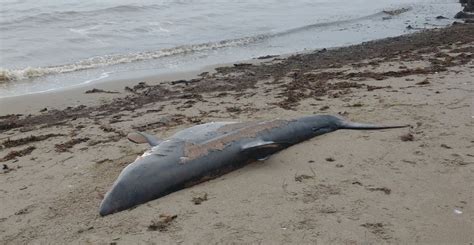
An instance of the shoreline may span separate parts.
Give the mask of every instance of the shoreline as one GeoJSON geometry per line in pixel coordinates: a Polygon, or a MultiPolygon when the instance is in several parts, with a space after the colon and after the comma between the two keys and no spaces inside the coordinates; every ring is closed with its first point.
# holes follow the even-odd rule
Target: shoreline
{"type": "MultiPolygon", "coordinates": [[[[133,86],[143,81],[148,82],[158,83],[171,80],[186,79],[191,79],[195,78],[197,73],[194,70],[189,72],[171,73],[156,77],[151,77],[129,80],[118,80],[78,85],[70,88],[59,89],[52,91],[46,91],[30,94],[0,98],[0,109],[1,115],[11,114],[15,114],[19,111],[26,113],[36,113],[45,108],[52,109],[63,109],[69,106],[72,107],[77,106],[82,104],[91,106],[99,104],[102,102],[97,101],[97,96],[89,96],[85,92],[94,89],[99,89],[112,92],[107,95],[107,93],[102,93],[102,95],[108,99],[111,99],[123,96],[123,88],[127,86],[133,86]],[[122,91],[115,93],[117,89],[122,91]]],[[[205,68],[202,72],[207,71],[205,68]]]]}
{"type": "Polygon", "coordinates": [[[140,77],[131,79],[117,79],[108,81],[87,83],[51,91],[43,91],[30,94],[7,97],[0,98],[0,115],[15,114],[19,111],[33,114],[45,108],[63,109],[69,106],[86,105],[97,105],[93,98],[84,95],[85,90],[98,89],[109,91],[120,91],[114,96],[108,95],[106,99],[112,99],[117,97],[123,96],[122,90],[127,86],[133,86],[141,82],[148,83],[152,85],[169,82],[176,80],[190,80],[198,78],[201,73],[206,72],[210,73],[215,72],[215,68],[226,67],[232,67],[234,63],[248,63],[256,65],[270,61],[274,58],[281,59],[286,59],[289,57],[301,55],[309,55],[320,50],[334,50],[338,49],[362,46],[366,44],[389,42],[405,36],[410,36],[418,33],[429,32],[435,30],[449,28],[449,27],[428,29],[413,33],[373,40],[357,44],[346,46],[339,46],[314,50],[308,50],[292,53],[277,55],[266,55],[272,58],[266,59],[259,59],[264,56],[228,63],[223,63],[212,65],[207,65],[200,69],[187,71],[167,73],[161,75],[140,77]],[[62,105],[62,108],[57,107],[58,104],[62,105]],[[24,101],[29,101],[29,104],[25,104],[24,101]]]}
{"type": "Polygon", "coordinates": [[[208,73],[214,73],[216,68],[231,67],[235,64],[243,63],[247,64],[258,65],[274,58],[280,59],[284,59],[293,55],[297,55],[309,53],[311,51],[304,51],[295,53],[276,55],[268,55],[241,61],[229,63],[223,63],[212,65],[207,65],[200,69],[187,71],[169,73],[153,76],[147,76],[131,79],[119,79],[100,82],[82,84],[71,87],[50,91],[43,91],[35,93],[0,98],[0,116],[10,114],[17,114],[19,110],[24,112],[34,114],[45,108],[54,109],[63,109],[67,107],[71,107],[83,104],[85,105],[92,106],[102,103],[94,100],[96,96],[87,96],[86,92],[95,89],[107,91],[108,92],[96,92],[111,100],[115,98],[124,96],[124,87],[132,87],[142,82],[152,85],[157,85],[161,83],[168,83],[181,80],[190,80],[199,78],[199,74],[208,73]],[[28,104],[23,102],[28,100],[28,104]]]}
{"type": "Polygon", "coordinates": [[[262,63],[257,65],[251,61],[210,68],[208,73],[192,74],[188,77],[170,76],[168,82],[159,79],[136,84],[93,85],[53,96],[49,95],[39,99],[17,98],[8,102],[10,115],[0,114],[0,194],[0,239],[1,243],[90,243],[99,244],[158,243],[162,244],[191,243],[264,243],[270,241],[282,243],[467,243],[473,240],[474,167],[473,142],[469,135],[473,127],[472,101],[474,70],[474,29],[472,24],[460,24],[445,28],[431,30],[344,47],[254,61],[262,63]],[[121,170],[148,147],[131,143],[124,137],[131,131],[146,131],[163,139],[184,128],[212,121],[253,121],[280,118],[292,118],[309,114],[334,114],[359,122],[387,124],[410,124],[412,128],[366,132],[342,130],[301,143],[272,156],[266,161],[254,163],[213,180],[173,193],[130,210],[103,217],[98,214],[99,203],[121,170]],[[118,94],[84,92],[93,88],[121,92],[118,94]],[[43,99],[60,105],[43,104],[43,99]],[[194,203],[197,197],[203,202],[194,203]]]}
{"type": "MultiPolygon", "coordinates": [[[[7,60],[11,60],[10,64],[4,64],[0,77],[6,84],[7,91],[2,91],[2,96],[8,96],[71,86],[102,78],[109,76],[114,78],[135,78],[142,75],[151,75],[169,71],[173,67],[186,71],[191,68],[200,69],[195,64],[211,64],[236,61],[271,53],[288,53],[297,50],[310,50],[320,48],[353,44],[385,37],[402,35],[420,29],[446,26],[451,24],[452,18],[434,18],[439,15],[452,16],[460,9],[459,3],[440,3],[432,4],[430,8],[424,3],[398,3],[389,3],[376,4],[370,8],[352,8],[347,15],[333,15],[332,11],[327,13],[328,18],[319,18],[299,16],[303,21],[299,23],[276,24],[279,28],[271,28],[267,30],[238,32],[233,35],[225,35],[218,39],[204,38],[196,42],[191,39],[185,42],[178,41],[185,39],[190,33],[183,33],[182,37],[176,40],[172,38],[163,44],[157,39],[152,46],[141,47],[139,39],[135,42],[136,48],[127,51],[113,45],[107,46],[103,52],[97,51],[89,53],[88,49],[95,50],[95,47],[86,45],[81,55],[73,51],[67,55],[57,54],[54,59],[48,59],[47,55],[55,51],[46,51],[42,54],[34,53],[27,59],[23,60],[11,52],[15,46],[11,47],[6,52],[7,60]],[[236,50],[229,52],[224,51],[230,46],[236,50]],[[18,81],[17,84],[8,85],[9,81],[18,81]],[[32,78],[31,83],[26,82],[24,78],[32,78]],[[222,51],[220,55],[215,52],[216,48],[222,51]],[[272,44],[265,48],[266,41],[272,44]],[[181,54],[188,54],[183,57],[179,58],[181,54]],[[185,69],[180,69],[180,62],[185,69]],[[54,74],[50,77],[42,75],[54,74]],[[260,47],[259,42],[265,44],[260,47]],[[246,55],[237,55],[241,53],[246,53],[246,55]],[[410,28],[406,27],[410,22],[410,28]],[[139,60],[148,61],[143,63],[139,60]],[[165,58],[161,63],[161,58],[165,58]]],[[[13,41],[14,37],[5,41],[13,41]]],[[[80,42],[74,45],[80,46],[80,42]]],[[[334,12],[343,11],[339,9],[334,12]]],[[[64,49],[69,46],[65,44],[64,49]]]]}
{"type": "MultiPolygon", "coordinates": [[[[218,74],[220,69],[226,72],[231,73],[240,70],[234,66],[234,63],[224,63],[215,65],[207,66],[202,69],[192,71],[184,72],[171,73],[158,76],[153,76],[134,79],[128,79],[94,83],[81,85],[76,87],[25,95],[2,98],[0,98],[0,116],[6,116],[10,114],[37,114],[44,109],[49,110],[58,110],[62,111],[67,108],[76,107],[97,107],[102,104],[113,103],[115,99],[122,99],[128,96],[126,88],[136,86],[141,83],[145,83],[149,86],[158,88],[160,84],[165,85],[178,81],[183,81],[187,80],[191,81],[200,80],[200,82],[205,81],[205,77],[200,77],[199,74],[218,74]],[[99,93],[85,93],[98,88],[99,93]],[[225,71],[228,67],[231,71],[225,71]],[[106,92],[100,92],[101,89],[106,92]]],[[[370,46],[379,46],[378,49],[382,48],[386,45],[395,45],[407,38],[419,37],[418,42],[424,43],[423,36],[430,36],[430,33],[438,33],[436,38],[442,38],[439,33],[457,26],[453,26],[443,28],[429,29],[414,33],[364,42],[360,44],[317,50],[300,52],[281,55],[268,55],[269,59],[261,59],[257,58],[236,62],[235,64],[250,64],[254,67],[258,67],[262,64],[272,66],[272,63],[288,62],[297,57],[301,57],[303,61],[306,58],[318,60],[318,55],[329,51],[329,56],[342,50],[342,58],[348,58],[352,49],[370,48],[370,46]]],[[[365,53],[363,57],[354,59],[355,61],[363,59],[370,59],[372,56],[365,53]]],[[[342,61],[332,60],[335,64],[340,65],[350,63],[347,61],[342,61]]],[[[335,65],[331,63],[328,68],[335,65]]],[[[383,56],[380,50],[377,52],[383,56]]],[[[286,71],[290,72],[291,68],[286,71]]],[[[254,80],[255,78],[249,77],[254,80]]]]}

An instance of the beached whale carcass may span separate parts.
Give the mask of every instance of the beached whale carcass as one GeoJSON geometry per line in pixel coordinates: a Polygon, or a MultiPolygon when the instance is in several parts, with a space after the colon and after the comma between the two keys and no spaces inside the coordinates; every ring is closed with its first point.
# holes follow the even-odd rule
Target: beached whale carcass
{"type": "Polygon", "coordinates": [[[171,137],[163,141],[144,133],[137,133],[129,135],[130,140],[139,143],[148,142],[152,147],[134,162],[128,165],[120,174],[110,190],[106,194],[100,206],[100,215],[104,216],[133,207],[176,191],[216,177],[243,166],[253,161],[265,159],[272,154],[290,146],[320,135],[340,129],[371,130],[406,127],[407,126],[381,126],[348,122],[337,116],[325,115],[313,115],[290,120],[276,120],[240,123],[230,122],[212,122],[188,128],[178,132],[171,137]]]}

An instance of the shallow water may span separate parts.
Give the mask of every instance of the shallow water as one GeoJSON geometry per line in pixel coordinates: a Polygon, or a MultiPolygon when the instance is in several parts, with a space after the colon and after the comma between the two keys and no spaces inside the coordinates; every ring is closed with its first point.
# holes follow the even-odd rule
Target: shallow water
{"type": "Polygon", "coordinates": [[[256,1],[206,0],[198,1],[186,0],[149,1],[106,0],[98,2],[37,0],[33,2],[22,0],[0,0],[2,5],[0,11],[0,97],[6,97],[71,87],[86,83],[122,79],[136,79],[146,76],[199,69],[205,66],[248,59],[268,54],[280,54],[359,43],[364,41],[407,33],[415,30],[406,30],[407,24],[417,28],[431,28],[451,24],[452,19],[435,19],[439,14],[450,18],[461,8],[457,0],[352,0],[309,0],[291,1],[269,0],[256,1]],[[382,11],[405,8],[409,11],[393,16],[382,11]]]}

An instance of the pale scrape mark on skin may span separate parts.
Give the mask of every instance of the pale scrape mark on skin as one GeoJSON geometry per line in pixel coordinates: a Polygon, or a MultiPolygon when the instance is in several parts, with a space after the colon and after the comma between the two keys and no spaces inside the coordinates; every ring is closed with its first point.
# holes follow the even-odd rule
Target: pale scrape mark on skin
{"type": "Polygon", "coordinates": [[[261,132],[275,128],[281,127],[289,123],[289,121],[283,120],[276,120],[272,121],[263,122],[255,123],[246,123],[246,125],[236,124],[227,125],[220,129],[225,132],[230,131],[228,134],[226,134],[219,138],[204,142],[200,144],[195,144],[186,142],[184,148],[185,157],[180,159],[180,163],[185,163],[207,154],[211,151],[218,150],[223,150],[228,144],[243,138],[253,138],[257,136],[261,132]],[[230,130],[233,128],[238,130],[230,130]]]}
{"type": "Polygon", "coordinates": [[[236,122],[238,123],[228,124],[223,126],[218,129],[217,128],[217,132],[222,133],[228,133],[234,131],[239,130],[243,128],[248,127],[259,123],[261,122],[236,122]]]}

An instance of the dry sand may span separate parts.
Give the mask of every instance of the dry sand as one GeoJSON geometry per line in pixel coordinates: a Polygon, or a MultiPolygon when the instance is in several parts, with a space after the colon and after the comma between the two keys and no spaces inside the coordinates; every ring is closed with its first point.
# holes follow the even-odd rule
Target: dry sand
{"type": "Polygon", "coordinates": [[[3,165],[0,175],[0,244],[91,243],[95,244],[254,243],[341,243],[348,244],[375,243],[472,243],[474,239],[474,140],[473,133],[474,29],[472,25],[457,25],[446,29],[435,30],[338,49],[266,60],[261,64],[219,68],[214,72],[187,81],[132,85],[126,90],[116,87],[119,94],[90,93],[83,94],[85,90],[63,92],[55,97],[56,108],[32,98],[24,97],[2,102],[0,122],[0,160],[3,165]],[[255,163],[221,177],[172,194],[127,211],[104,217],[98,216],[98,206],[104,194],[122,169],[148,147],[127,142],[123,136],[134,130],[148,131],[164,138],[181,129],[200,123],[215,121],[246,121],[291,117],[314,114],[340,114],[354,121],[389,124],[412,124],[410,129],[371,131],[337,131],[291,147],[262,162],[255,163]],[[4,115],[13,111],[21,115],[4,115]],[[75,100],[68,100],[73,93],[75,100]],[[47,111],[39,112],[45,106],[47,111]]]}

